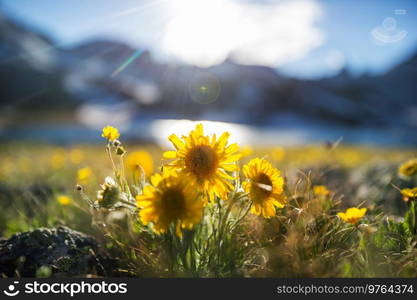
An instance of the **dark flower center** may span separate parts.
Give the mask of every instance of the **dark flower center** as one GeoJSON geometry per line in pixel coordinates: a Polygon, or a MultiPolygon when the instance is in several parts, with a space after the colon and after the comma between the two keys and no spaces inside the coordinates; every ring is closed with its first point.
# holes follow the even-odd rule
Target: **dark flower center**
{"type": "Polygon", "coordinates": [[[263,173],[260,173],[254,181],[251,188],[251,193],[253,198],[255,199],[262,200],[270,196],[272,192],[272,182],[269,176],[263,173]]]}
{"type": "Polygon", "coordinates": [[[178,219],[182,214],[185,208],[185,201],[184,196],[181,190],[175,188],[171,188],[166,190],[165,190],[162,195],[162,208],[166,216],[171,220],[178,219]]]}
{"type": "Polygon", "coordinates": [[[186,157],[186,167],[193,173],[200,178],[203,177],[203,178],[213,174],[216,170],[218,166],[218,160],[217,155],[213,149],[209,146],[204,145],[196,147],[190,151],[186,157]]]}

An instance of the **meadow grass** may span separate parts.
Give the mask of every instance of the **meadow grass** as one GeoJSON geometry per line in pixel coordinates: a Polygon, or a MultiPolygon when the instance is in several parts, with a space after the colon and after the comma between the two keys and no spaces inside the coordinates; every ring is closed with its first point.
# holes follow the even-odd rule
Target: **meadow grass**
{"type": "Polygon", "coordinates": [[[399,176],[398,167],[408,160],[417,156],[417,151],[410,149],[387,149],[342,145],[315,145],[300,147],[285,147],[253,148],[249,146],[240,146],[243,157],[234,163],[238,166],[233,173],[238,180],[232,180],[233,187],[223,199],[216,194],[213,201],[207,200],[197,221],[177,226],[170,223],[159,232],[155,221],[144,222],[145,217],[139,215],[143,207],[137,207],[135,198],[140,198],[152,175],[167,167],[162,158],[164,150],[154,145],[115,145],[110,141],[101,145],[79,145],[60,147],[42,144],[11,143],[2,145],[0,152],[0,236],[6,238],[16,233],[42,227],[66,226],[94,236],[112,257],[119,260],[117,273],[121,276],[156,277],[392,277],[417,277],[417,232],[415,198],[404,198],[401,189],[417,187],[417,176],[399,176]],[[279,171],[284,183],[282,193],[283,205],[275,205],[276,211],[273,216],[255,215],[252,210],[255,201],[244,187],[245,177],[242,167],[256,157],[263,158],[279,171]],[[339,213],[351,207],[366,208],[366,214],[351,222],[347,221],[339,213]],[[112,176],[114,183],[105,184],[105,176],[112,176]],[[114,184],[116,194],[109,194],[114,184]],[[101,198],[96,193],[102,191],[101,198]]]}

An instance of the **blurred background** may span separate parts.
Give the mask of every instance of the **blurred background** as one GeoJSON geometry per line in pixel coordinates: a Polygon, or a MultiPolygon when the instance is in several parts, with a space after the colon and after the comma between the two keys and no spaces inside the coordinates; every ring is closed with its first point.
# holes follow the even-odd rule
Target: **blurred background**
{"type": "Polygon", "coordinates": [[[188,131],[195,120],[204,120],[209,132],[230,130],[235,141],[245,144],[270,145],[298,145],[344,139],[343,143],[385,146],[413,146],[417,145],[417,18],[417,2],[412,0],[364,1],[326,0],[140,0],[110,1],[0,0],[0,143],[18,140],[66,144],[101,141],[99,132],[104,125],[118,126],[125,141],[164,144],[167,136],[173,132],[179,133],[188,131]]]}

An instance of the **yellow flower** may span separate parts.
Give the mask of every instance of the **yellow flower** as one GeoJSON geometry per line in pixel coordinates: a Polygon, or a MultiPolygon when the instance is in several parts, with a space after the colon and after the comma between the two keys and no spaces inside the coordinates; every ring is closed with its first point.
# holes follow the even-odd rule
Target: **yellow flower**
{"type": "Polygon", "coordinates": [[[52,155],[51,158],[51,162],[52,168],[57,169],[61,168],[64,166],[66,157],[65,154],[65,150],[61,148],[58,148],[54,150],[52,155]]]}
{"type": "Polygon", "coordinates": [[[415,175],[413,174],[417,174],[417,159],[411,159],[404,163],[400,166],[398,171],[400,175],[409,177],[415,175]]]}
{"type": "Polygon", "coordinates": [[[327,196],[331,193],[330,192],[327,188],[326,186],[322,185],[317,185],[313,187],[313,189],[314,195],[319,196],[327,196]]]}
{"type": "Polygon", "coordinates": [[[72,203],[72,199],[69,196],[65,195],[58,195],[57,197],[57,201],[63,206],[67,206],[71,204],[72,203]]]}
{"type": "Polygon", "coordinates": [[[144,187],[143,194],[136,197],[138,207],[141,208],[139,215],[142,223],[146,225],[151,222],[153,223],[153,231],[158,234],[167,232],[170,224],[174,224],[176,229],[176,234],[182,238],[182,233],[181,229],[191,230],[196,224],[200,223],[203,212],[203,202],[199,198],[200,195],[193,185],[192,178],[186,175],[172,171],[164,171],[164,174],[156,174],[151,177],[151,184],[144,187]]]}
{"type": "Polygon", "coordinates": [[[118,129],[111,126],[106,126],[105,128],[104,126],[102,133],[102,137],[106,138],[109,141],[113,141],[119,138],[120,136],[118,129]]]}
{"type": "Polygon", "coordinates": [[[410,188],[406,188],[401,190],[401,194],[403,195],[403,200],[407,202],[410,198],[417,198],[417,187],[416,187],[409,189],[410,188]]]}
{"type": "Polygon", "coordinates": [[[245,146],[241,149],[240,153],[241,152],[242,157],[246,157],[251,155],[253,152],[253,148],[250,146],[245,146]]]}
{"type": "Polygon", "coordinates": [[[271,153],[274,160],[278,162],[283,160],[285,156],[285,150],[281,147],[277,147],[273,149],[271,153]]]}
{"type": "Polygon", "coordinates": [[[270,163],[264,159],[256,158],[251,160],[248,164],[243,167],[243,173],[248,180],[243,183],[243,187],[250,197],[253,203],[251,210],[251,213],[257,215],[261,215],[266,218],[269,218],[275,215],[275,207],[282,208],[286,202],[286,198],[283,193],[284,178],[280,175],[280,171],[272,167],[270,163]]]}
{"type": "Polygon", "coordinates": [[[354,167],[359,165],[364,158],[362,157],[364,154],[356,149],[344,148],[338,148],[338,151],[334,152],[336,161],[338,162],[344,166],[349,168],[354,167]]]}
{"type": "Polygon", "coordinates": [[[74,164],[80,164],[84,157],[83,152],[79,149],[73,149],[72,151],[71,149],[70,156],[71,162],[74,164]]]}
{"type": "Polygon", "coordinates": [[[364,208],[359,209],[355,207],[351,207],[353,208],[349,208],[344,212],[339,212],[337,215],[343,220],[348,223],[355,224],[364,216],[367,210],[368,209],[364,208]]]}
{"type": "Polygon", "coordinates": [[[136,151],[129,154],[126,159],[126,166],[133,174],[134,172],[137,177],[139,176],[141,172],[140,167],[142,168],[146,176],[148,177],[152,174],[154,166],[153,160],[151,155],[146,151],[136,151]]]}
{"type": "Polygon", "coordinates": [[[92,172],[91,168],[87,167],[86,167],[79,169],[77,173],[77,182],[80,184],[87,184],[90,177],[91,177],[92,173],[92,172]]]}
{"type": "Polygon", "coordinates": [[[228,192],[233,189],[233,185],[228,181],[235,179],[225,172],[234,172],[238,168],[236,162],[240,159],[241,154],[236,152],[240,149],[237,144],[227,145],[230,134],[225,131],[217,141],[215,134],[210,137],[204,136],[202,124],[198,124],[195,129],[190,132],[189,136],[183,136],[181,140],[177,135],[173,134],[168,138],[177,150],[175,151],[168,151],[163,154],[164,159],[175,159],[165,167],[179,170],[194,179],[200,191],[204,193],[206,202],[207,196],[213,203],[216,195],[224,200],[227,199],[228,192]]]}

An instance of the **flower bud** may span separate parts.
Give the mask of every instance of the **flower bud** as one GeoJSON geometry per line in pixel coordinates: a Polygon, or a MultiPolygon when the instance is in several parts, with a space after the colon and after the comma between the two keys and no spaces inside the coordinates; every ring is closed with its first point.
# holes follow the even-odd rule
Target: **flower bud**
{"type": "Polygon", "coordinates": [[[120,141],[116,139],[116,140],[113,141],[113,145],[114,147],[118,147],[122,144],[121,143],[120,141]]]}
{"type": "Polygon", "coordinates": [[[122,146],[118,146],[116,150],[116,154],[121,156],[125,154],[126,152],[126,151],[122,146]]]}
{"type": "Polygon", "coordinates": [[[120,200],[120,192],[119,188],[116,183],[112,177],[106,177],[105,179],[105,183],[101,185],[101,189],[97,192],[97,198],[98,204],[102,207],[106,208],[110,208],[120,200]]]}

